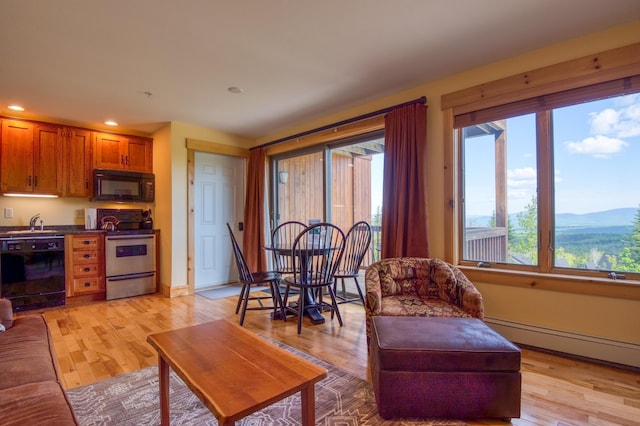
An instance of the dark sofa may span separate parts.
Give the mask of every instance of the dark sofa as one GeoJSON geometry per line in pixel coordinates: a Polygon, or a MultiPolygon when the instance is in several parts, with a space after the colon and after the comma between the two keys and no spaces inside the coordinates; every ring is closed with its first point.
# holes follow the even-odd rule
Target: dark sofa
{"type": "Polygon", "coordinates": [[[42,315],[28,315],[13,319],[10,300],[0,298],[0,319],[6,330],[0,333],[0,423],[5,426],[10,425],[79,425],[60,381],[56,359],[48,327],[42,315]]]}

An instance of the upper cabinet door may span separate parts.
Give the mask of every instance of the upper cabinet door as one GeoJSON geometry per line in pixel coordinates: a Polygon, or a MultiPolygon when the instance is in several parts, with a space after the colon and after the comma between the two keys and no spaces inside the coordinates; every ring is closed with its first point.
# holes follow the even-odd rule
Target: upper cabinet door
{"type": "Polygon", "coordinates": [[[117,135],[102,133],[96,133],[94,140],[94,163],[95,167],[101,169],[122,170],[126,170],[152,173],[152,140],[147,138],[128,137],[117,135]]]}
{"type": "Polygon", "coordinates": [[[54,125],[41,124],[37,124],[35,128],[35,134],[33,162],[34,176],[33,192],[51,194],[62,195],[63,189],[63,149],[62,128],[54,125]]]}
{"type": "Polygon", "coordinates": [[[65,129],[65,141],[66,147],[65,160],[66,178],[64,195],[71,197],[91,197],[93,181],[92,171],[93,167],[91,131],[82,129],[70,128],[72,129],[65,129]]]}
{"type": "Polygon", "coordinates": [[[63,183],[63,167],[62,163],[63,155],[62,127],[41,123],[35,123],[4,119],[2,125],[2,138],[1,187],[2,193],[12,192],[62,195],[63,183]]]}
{"type": "Polygon", "coordinates": [[[33,188],[33,156],[34,134],[34,126],[32,123],[15,120],[4,119],[2,122],[2,137],[0,157],[1,158],[0,169],[0,187],[2,192],[32,192],[33,188]]]}
{"type": "Polygon", "coordinates": [[[118,135],[103,133],[95,133],[94,154],[94,164],[96,168],[103,169],[113,169],[117,170],[126,168],[125,164],[126,146],[127,143],[126,138],[118,135]]]}
{"type": "Polygon", "coordinates": [[[150,139],[142,138],[128,138],[127,157],[127,167],[129,170],[149,173],[153,172],[152,157],[152,142],[150,139]]]}

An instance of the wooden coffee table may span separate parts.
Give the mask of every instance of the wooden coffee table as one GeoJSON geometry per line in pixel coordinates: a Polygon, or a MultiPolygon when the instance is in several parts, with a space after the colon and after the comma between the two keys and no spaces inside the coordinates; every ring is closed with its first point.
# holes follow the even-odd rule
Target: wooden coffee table
{"type": "Polygon", "coordinates": [[[169,425],[169,366],[173,369],[189,388],[209,409],[221,425],[234,425],[235,421],[300,391],[301,401],[302,425],[309,426],[315,425],[315,383],[327,376],[327,370],[270,343],[237,325],[226,320],[219,320],[198,325],[148,336],[147,340],[159,353],[159,376],[161,419],[161,425],[169,425]]]}

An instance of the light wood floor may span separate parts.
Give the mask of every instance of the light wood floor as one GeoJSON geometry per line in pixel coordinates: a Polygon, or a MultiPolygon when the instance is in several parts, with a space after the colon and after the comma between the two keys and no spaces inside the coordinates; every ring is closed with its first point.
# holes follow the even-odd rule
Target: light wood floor
{"type": "MultiPolygon", "coordinates": [[[[147,334],[179,328],[221,318],[239,319],[234,313],[236,297],[213,300],[198,295],[180,297],[171,299],[153,295],[77,306],[56,308],[42,311],[50,327],[65,388],[72,388],[145,367],[158,364],[156,353],[146,342],[147,334]]],[[[529,349],[522,349],[522,417],[511,421],[516,425],[640,425],[640,374],[630,371],[571,359],[529,349]]],[[[364,379],[368,378],[364,312],[359,304],[340,305],[345,325],[341,329],[336,320],[327,320],[323,325],[312,325],[305,321],[301,335],[296,334],[296,321],[285,322],[270,320],[268,311],[249,311],[244,326],[253,332],[269,336],[301,350],[364,379]]],[[[483,421],[470,424],[508,424],[500,421],[483,421]]]]}

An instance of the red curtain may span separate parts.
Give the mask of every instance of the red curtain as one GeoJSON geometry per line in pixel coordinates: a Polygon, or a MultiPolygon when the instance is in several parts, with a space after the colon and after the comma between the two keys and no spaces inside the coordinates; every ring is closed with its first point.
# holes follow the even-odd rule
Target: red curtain
{"type": "Polygon", "coordinates": [[[428,234],[427,226],[428,220],[426,177],[427,156],[426,123],[427,106],[420,104],[413,104],[395,109],[385,116],[385,135],[383,193],[381,241],[381,258],[402,257],[429,257],[428,234]]]}
{"type": "Polygon", "coordinates": [[[247,186],[245,205],[244,218],[243,253],[248,264],[252,271],[265,271],[267,268],[266,259],[264,248],[267,244],[265,240],[264,218],[265,200],[265,176],[266,154],[264,148],[257,148],[250,151],[250,156],[248,161],[247,186]]]}

